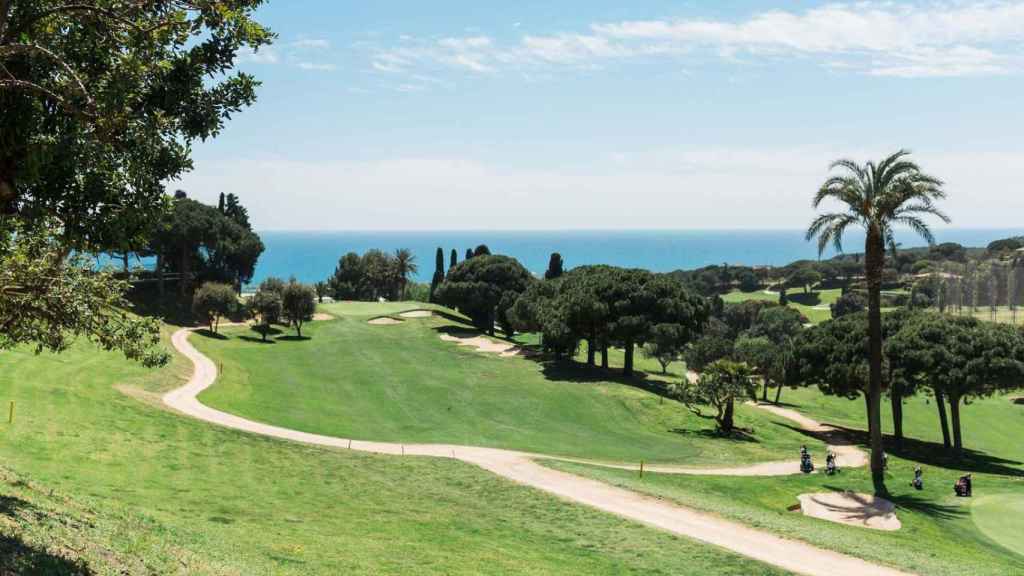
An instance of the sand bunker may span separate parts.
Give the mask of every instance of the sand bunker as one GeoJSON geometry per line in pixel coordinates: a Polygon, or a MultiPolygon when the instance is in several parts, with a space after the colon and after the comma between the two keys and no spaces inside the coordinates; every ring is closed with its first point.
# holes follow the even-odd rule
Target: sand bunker
{"type": "Polygon", "coordinates": [[[413,310],[411,311],[403,312],[398,315],[405,318],[423,318],[432,316],[434,312],[427,310],[413,310]]]}
{"type": "Polygon", "coordinates": [[[512,344],[489,339],[482,336],[466,337],[460,337],[449,334],[441,334],[440,338],[445,341],[450,342],[455,342],[462,346],[475,347],[478,352],[496,353],[503,357],[508,357],[515,356],[520,354],[520,349],[516,346],[512,344]]]}
{"type": "Polygon", "coordinates": [[[334,320],[335,318],[333,315],[325,313],[315,313],[312,318],[312,320],[317,321],[323,321],[334,320]]]}
{"type": "Polygon", "coordinates": [[[804,515],[839,523],[879,530],[894,531],[901,528],[901,524],[895,513],[895,506],[891,501],[868,494],[849,492],[829,492],[823,493],[802,494],[798,496],[800,503],[800,510],[804,515]]]}
{"type": "Polygon", "coordinates": [[[368,321],[368,324],[375,325],[392,325],[399,324],[403,321],[389,317],[378,317],[380,318],[375,318],[368,321]]]}

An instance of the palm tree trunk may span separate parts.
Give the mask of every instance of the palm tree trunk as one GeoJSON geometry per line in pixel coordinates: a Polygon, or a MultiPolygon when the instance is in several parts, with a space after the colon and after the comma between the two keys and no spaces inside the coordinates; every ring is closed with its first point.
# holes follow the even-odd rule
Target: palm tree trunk
{"type": "Polygon", "coordinates": [[[876,491],[884,491],[884,482],[883,443],[880,413],[880,401],[882,389],[882,341],[880,296],[882,276],[884,265],[884,240],[881,230],[876,226],[872,226],[868,231],[865,248],[865,270],[868,292],[869,377],[868,400],[868,419],[871,449],[871,472],[876,491]]]}
{"type": "Polygon", "coordinates": [[[893,370],[892,365],[890,362],[889,375],[890,391],[891,409],[893,421],[894,438],[896,446],[901,449],[903,445],[903,435],[902,390],[902,383],[893,379],[893,370]]]}
{"type": "Polygon", "coordinates": [[[944,448],[949,450],[951,446],[950,431],[945,406],[945,397],[941,390],[935,390],[935,400],[937,405],[943,439],[944,448]]]}

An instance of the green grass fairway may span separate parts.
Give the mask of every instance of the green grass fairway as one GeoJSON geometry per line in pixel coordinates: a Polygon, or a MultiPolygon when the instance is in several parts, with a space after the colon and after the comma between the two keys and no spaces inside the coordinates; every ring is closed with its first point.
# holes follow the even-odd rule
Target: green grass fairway
{"type": "MultiPolygon", "coordinates": [[[[191,367],[178,356],[169,368],[151,372],[83,344],[60,355],[34,355],[26,351],[1,352],[0,403],[18,402],[14,426],[0,421],[0,460],[36,485],[45,486],[90,503],[91,510],[71,518],[92,523],[77,537],[46,529],[49,524],[8,526],[26,508],[9,505],[17,498],[49,510],[53,504],[25,494],[23,486],[0,484],[0,545],[0,550],[11,542],[27,545],[31,554],[44,554],[46,542],[70,543],[62,552],[88,561],[87,545],[110,549],[109,559],[136,558],[153,574],[403,574],[778,574],[761,564],[556,499],[462,463],[438,459],[389,457],[301,446],[222,429],[162,410],[156,393],[180,384],[191,367]],[[96,542],[82,542],[97,530],[96,542]]],[[[118,574],[115,563],[91,565],[99,574],[118,574]]]]}
{"type": "MultiPolygon", "coordinates": [[[[963,439],[968,457],[966,466],[981,466],[1000,473],[1024,473],[1024,409],[1024,405],[1015,404],[1009,399],[1022,393],[1017,392],[1004,396],[974,400],[968,405],[961,405],[963,439]]],[[[863,399],[851,401],[823,395],[815,388],[783,390],[782,401],[795,404],[801,412],[819,420],[860,430],[866,428],[865,409],[863,399]]],[[[930,455],[940,456],[938,449],[942,441],[941,431],[934,399],[922,394],[904,400],[904,435],[919,442],[909,442],[908,448],[914,457],[926,458],[930,455]]],[[[888,398],[883,398],[882,405],[883,433],[890,434],[892,430],[891,406],[888,398]]]]}
{"type": "Polygon", "coordinates": [[[979,529],[987,536],[1006,548],[1024,557],[1024,492],[1015,494],[995,494],[981,497],[975,500],[971,509],[971,517],[979,529]]]}
{"type": "Polygon", "coordinates": [[[740,407],[739,425],[754,428],[753,438],[728,440],[713,437],[713,422],[693,416],[681,405],[638,388],[608,380],[616,375],[571,364],[543,364],[525,358],[502,358],[440,340],[439,330],[453,325],[442,317],[411,319],[396,325],[377,326],[366,322],[380,311],[360,305],[338,304],[323,306],[322,310],[339,316],[337,320],[310,323],[303,333],[312,338],[303,341],[280,336],[271,344],[260,343],[246,327],[223,329],[223,338],[193,335],[192,342],[224,368],[219,381],[199,397],[205,404],[258,421],[326,435],[395,442],[448,443],[516,449],[551,454],[629,462],[643,460],[705,465],[739,464],[790,455],[805,437],[776,423],[780,420],[754,408],[740,407]]]}
{"type": "MultiPolygon", "coordinates": [[[[806,294],[801,290],[787,290],[789,305],[803,314],[812,323],[816,324],[831,318],[831,311],[829,305],[835,302],[841,294],[841,289],[814,290],[806,294]]],[[[744,292],[737,290],[722,295],[723,302],[736,303],[751,300],[778,301],[778,293],[774,292],[768,293],[760,290],[752,292],[744,292]]]]}
{"type": "MultiPolygon", "coordinates": [[[[952,485],[959,472],[925,465],[925,490],[918,492],[908,486],[915,463],[892,457],[887,482],[903,528],[894,533],[838,524],[804,516],[786,509],[798,503],[797,496],[803,493],[849,490],[871,493],[871,479],[866,469],[847,469],[832,478],[821,474],[765,478],[690,477],[647,473],[641,480],[636,473],[564,462],[546,461],[546,465],[647,493],[829,549],[921,574],[945,576],[998,576],[1024,573],[1024,558],[999,547],[989,533],[976,527],[977,518],[972,519],[972,500],[956,498],[952,492],[952,485]]],[[[975,474],[976,485],[986,491],[1003,492],[1022,489],[1020,480],[1000,476],[975,474]]],[[[1016,523],[1019,531],[1021,515],[1003,521],[1016,523]]],[[[1017,549],[1022,544],[1018,532],[1017,549]]]]}
{"type": "MultiPolygon", "coordinates": [[[[896,533],[882,533],[813,519],[785,511],[801,493],[847,489],[872,493],[872,483],[866,470],[846,470],[834,478],[819,475],[764,479],[755,478],[687,477],[646,473],[642,480],[634,473],[561,462],[547,462],[550,466],[646,492],[845,553],[924,574],[955,575],[995,575],[1024,573],[1024,558],[1007,550],[1021,551],[1024,546],[1024,448],[1024,405],[1013,404],[1007,396],[978,400],[962,408],[963,432],[968,453],[959,461],[944,455],[934,400],[922,396],[906,399],[904,410],[904,430],[909,439],[903,452],[890,448],[890,467],[887,484],[894,496],[903,528],[896,533]],[[963,471],[972,471],[975,482],[975,499],[960,499],[952,495],[952,484],[963,471]],[[925,491],[918,492],[908,487],[915,465],[925,470],[925,491]]],[[[813,418],[859,431],[865,428],[864,402],[824,396],[816,388],[785,390],[781,399],[813,418]]],[[[889,401],[883,401],[883,429],[891,433],[889,401]]],[[[819,466],[823,464],[821,451],[816,454],[819,466]]]]}

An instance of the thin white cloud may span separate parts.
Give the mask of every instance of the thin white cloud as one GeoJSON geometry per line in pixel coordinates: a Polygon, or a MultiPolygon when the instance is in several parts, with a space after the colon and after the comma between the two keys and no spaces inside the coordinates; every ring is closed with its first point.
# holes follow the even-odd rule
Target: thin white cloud
{"type": "Polygon", "coordinates": [[[328,63],[317,63],[311,62],[304,61],[297,63],[298,67],[304,70],[317,71],[333,71],[337,69],[336,65],[328,63]]]}
{"type": "Polygon", "coordinates": [[[239,52],[237,60],[238,63],[275,64],[279,62],[280,58],[276,50],[271,46],[264,46],[258,50],[246,49],[239,52]]]}
{"type": "Polygon", "coordinates": [[[758,13],[739,21],[704,19],[648,20],[594,23],[582,31],[542,35],[525,34],[512,43],[500,43],[484,35],[435,39],[417,39],[404,36],[401,47],[378,50],[373,57],[373,67],[384,72],[402,72],[421,67],[447,67],[475,73],[491,73],[507,69],[526,70],[555,66],[593,67],[605,61],[642,57],[677,57],[699,51],[729,60],[810,58],[829,70],[902,77],[991,75],[1024,71],[1024,1],[990,1],[980,0],[971,2],[912,3],[864,2],[827,5],[802,11],[776,10],[758,13]]]}
{"type": "Polygon", "coordinates": [[[302,38],[289,43],[289,46],[300,49],[307,49],[324,50],[330,48],[330,43],[328,39],[314,38],[302,38]]]}

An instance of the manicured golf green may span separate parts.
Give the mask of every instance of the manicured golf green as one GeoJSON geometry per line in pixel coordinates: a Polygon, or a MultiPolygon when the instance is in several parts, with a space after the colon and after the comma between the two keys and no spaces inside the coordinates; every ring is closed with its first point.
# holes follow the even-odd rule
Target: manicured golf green
{"type": "Polygon", "coordinates": [[[32,497],[21,484],[0,484],[0,551],[15,546],[36,573],[81,573],[66,561],[55,572],[47,545],[77,560],[97,559],[88,566],[98,574],[118,574],[126,567],[118,559],[133,558],[153,574],[613,574],[777,574],[758,563],[549,497],[463,463],[440,459],[388,457],[296,445],[223,429],[161,409],[157,393],[180,384],[191,367],[178,357],[170,367],[151,372],[81,343],[63,354],[36,356],[25,350],[1,353],[0,402],[17,401],[14,425],[0,422],[0,461],[39,488],[32,497]],[[86,502],[85,508],[66,500],[52,517],[76,534],[47,530],[48,523],[12,523],[21,501],[50,510],[48,488],[86,502]]]}
{"type": "Polygon", "coordinates": [[[444,330],[459,327],[442,317],[408,319],[398,325],[369,325],[367,320],[381,313],[371,305],[323,305],[322,310],[337,315],[337,320],[310,323],[303,331],[311,339],[297,340],[282,333],[270,344],[260,343],[257,336],[244,326],[223,329],[221,338],[193,335],[194,345],[224,367],[221,379],[199,397],[202,403],[258,421],[316,433],[350,438],[399,442],[442,443],[509,448],[551,454],[629,462],[660,461],[700,465],[726,465],[780,458],[780,454],[792,454],[805,438],[762,411],[740,406],[738,424],[754,430],[749,438],[724,440],[713,435],[714,421],[696,417],[679,404],[632,385],[616,382],[617,372],[590,370],[575,364],[555,364],[483,353],[439,339],[444,330]]]}
{"type": "Polygon", "coordinates": [[[975,500],[971,508],[971,517],[977,527],[987,536],[1006,548],[1024,557],[1024,492],[1011,494],[994,494],[980,497],[975,500]]]}

